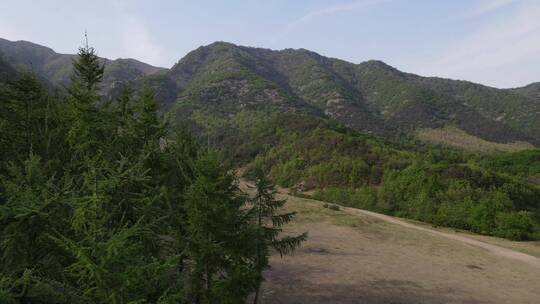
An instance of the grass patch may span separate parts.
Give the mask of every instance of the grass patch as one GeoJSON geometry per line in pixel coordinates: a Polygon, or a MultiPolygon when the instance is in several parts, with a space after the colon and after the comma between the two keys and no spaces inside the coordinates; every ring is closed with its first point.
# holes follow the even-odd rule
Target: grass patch
{"type": "Polygon", "coordinates": [[[498,143],[489,141],[483,139],[469,134],[462,130],[455,127],[448,126],[438,129],[425,128],[417,130],[416,135],[417,138],[422,141],[434,144],[440,144],[464,150],[487,153],[494,152],[507,152],[524,150],[529,149],[534,149],[533,145],[527,142],[498,143]]]}

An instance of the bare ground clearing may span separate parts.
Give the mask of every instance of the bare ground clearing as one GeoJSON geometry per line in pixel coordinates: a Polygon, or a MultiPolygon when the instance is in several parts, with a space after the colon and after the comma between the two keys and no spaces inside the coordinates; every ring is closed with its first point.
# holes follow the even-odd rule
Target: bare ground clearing
{"type": "Polygon", "coordinates": [[[322,207],[322,202],[294,197],[281,193],[279,197],[288,199],[287,210],[298,212],[297,219],[286,228],[287,233],[309,232],[309,239],[294,255],[281,258],[273,256],[271,263],[272,267],[267,273],[261,302],[267,304],[314,303],[390,303],[394,304],[425,303],[540,303],[540,259],[532,255],[540,255],[540,249],[537,243],[517,243],[505,240],[453,232],[449,229],[433,229],[425,225],[357,209],[343,208],[339,211],[333,211],[322,207]]]}

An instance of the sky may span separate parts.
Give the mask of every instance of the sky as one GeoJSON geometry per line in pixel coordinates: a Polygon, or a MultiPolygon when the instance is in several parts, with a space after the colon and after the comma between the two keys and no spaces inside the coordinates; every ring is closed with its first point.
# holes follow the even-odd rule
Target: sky
{"type": "Polygon", "coordinates": [[[294,48],[305,48],[326,56],[338,58],[356,63],[372,59],[381,60],[401,70],[421,75],[467,80],[502,88],[522,86],[540,80],[540,0],[312,0],[230,0],[226,1],[138,0],[0,0],[0,38],[11,40],[25,40],[47,46],[61,53],[75,53],[83,41],[84,31],[88,32],[90,44],[98,50],[100,56],[113,59],[131,57],[156,66],[170,67],[194,48],[217,41],[226,41],[241,45],[275,49],[294,48]]]}

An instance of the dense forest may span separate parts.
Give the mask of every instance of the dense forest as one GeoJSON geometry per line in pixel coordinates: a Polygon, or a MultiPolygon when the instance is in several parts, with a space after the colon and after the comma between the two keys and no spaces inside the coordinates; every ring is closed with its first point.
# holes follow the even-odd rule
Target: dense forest
{"type": "Polygon", "coordinates": [[[226,166],[218,152],[208,145],[202,145],[184,129],[170,129],[167,116],[160,114],[152,88],[146,86],[134,93],[127,86],[117,99],[107,100],[100,96],[100,85],[105,70],[92,47],[82,47],[74,62],[74,71],[67,91],[53,90],[31,74],[8,77],[0,85],[0,261],[0,303],[240,303],[251,295],[257,302],[258,292],[271,252],[290,253],[306,238],[306,234],[281,237],[281,227],[292,219],[294,214],[281,214],[278,209],[286,202],[275,199],[275,190],[261,169],[256,169],[256,195],[249,196],[239,190],[233,168],[226,166]]]}
{"type": "Polygon", "coordinates": [[[426,147],[403,150],[403,146],[370,139],[349,130],[332,129],[323,123],[313,129],[292,135],[279,145],[258,157],[251,165],[255,167],[262,164],[278,184],[303,190],[314,190],[313,198],[352,207],[362,208],[445,226],[517,240],[540,239],[540,208],[539,204],[540,192],[537,182],[540,172],[538,167],[539,155],[537,150],[503,154],[473,156],[439,147],[426,147]],[[528,171],[523,168],[526,160],[528,171]]]}
{"type": "Polygon", "coordinates": [[[273,181],[299,195],[310,195],[316,199],[352,207],[361,208],[449,227],[516,240],[540,240],[540,150],[485,154],[477,154],[454,150],[441,146],[426,145],[408,138],[398,141],[388,141],[375,136],[355,131],[331,120],[296,114],[274,114],[262,111],[241,112],[230,120],[214,125],[207,123],[211,117],[198,115],[195,125],[208,126],[203,136],[210,138],[234,164],[242,164],[246,167],[245,176],[251,178],[253,169],[263,167],[273,181]]]}

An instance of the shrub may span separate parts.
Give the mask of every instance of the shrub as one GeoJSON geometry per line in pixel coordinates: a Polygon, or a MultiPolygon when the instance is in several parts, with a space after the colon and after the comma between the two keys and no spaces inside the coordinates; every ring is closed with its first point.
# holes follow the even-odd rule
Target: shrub
{"type": "Polygon", "coordinates": [[[498,236],[514,240],[526,240],[531,238],[532,236],[534,225],[533,215],[529,212],[525,211],[517,211],[519,212],[503,213],[498,213],[495,220],[496,224],[495,235],[498,236]]]}
{"type": "Polygon", "coordinates": [[[337,205],[333,204],[329,206],[328,209],[335,211],[339,211],[340,209],[341,208],[337,205]]]}

